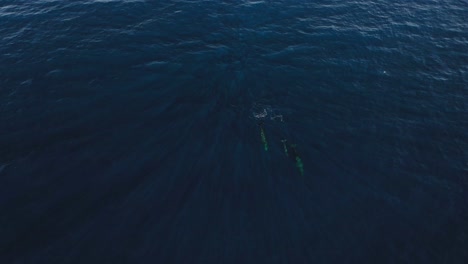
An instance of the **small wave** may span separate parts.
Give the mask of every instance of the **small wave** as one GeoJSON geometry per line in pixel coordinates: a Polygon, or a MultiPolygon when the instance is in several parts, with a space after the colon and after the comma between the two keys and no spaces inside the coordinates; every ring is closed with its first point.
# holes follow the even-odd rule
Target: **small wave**
{"type": "Polygon", "coordinates": [[[248,7],[257,5],[262,4],[266,3],[264,2],[266,1],[245,1],[240,5],[248,7]]]}
{"type": "Polygon", "coordinates": [[[0,174],[3,172],[8,165],[9,164],[0,164],[0,174]]]}

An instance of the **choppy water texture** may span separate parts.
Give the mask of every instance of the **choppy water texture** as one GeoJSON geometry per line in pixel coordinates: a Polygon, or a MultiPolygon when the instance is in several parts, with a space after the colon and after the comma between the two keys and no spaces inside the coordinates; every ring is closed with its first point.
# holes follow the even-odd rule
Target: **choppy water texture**
{"type": "Polygon", "coordinates": [[[167,263],[426,263],[468,263],[468,4],[467,0],[247,1],[155,1],[1,0],[0,5],[0,263],[167,263]],[[304,176],[300,171],[289,144],[294,144],[303,165],[304,176]],[[281,140],[287,139],[288,158],[281,140]]]}

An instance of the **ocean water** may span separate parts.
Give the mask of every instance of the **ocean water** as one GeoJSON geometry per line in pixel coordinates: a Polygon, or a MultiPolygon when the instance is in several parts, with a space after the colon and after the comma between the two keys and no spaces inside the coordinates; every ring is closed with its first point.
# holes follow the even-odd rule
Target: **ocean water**
{"type": "Polygon", "coordinates": [[[468,0],[366,0],[345,1],[327,0],[231,1],[197,0],[128,1],[119,0],[0,0],[0,264],[32,263],[204,263],[468,263],[468,0]]]}

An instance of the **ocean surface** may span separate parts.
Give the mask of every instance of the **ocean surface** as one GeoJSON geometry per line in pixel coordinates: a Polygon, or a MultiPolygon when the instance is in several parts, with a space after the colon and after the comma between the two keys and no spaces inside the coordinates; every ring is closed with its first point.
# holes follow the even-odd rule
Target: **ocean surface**
{"type": "Polygon", "coordinates": [[[315,0],[250,1],[246,0],[163,0],[159,1],[87,0],[0,0],[0,264],[38,263],[56,264],[77,263],[233,264],[316,263],[468,263],[468,0],[315,0]]]}

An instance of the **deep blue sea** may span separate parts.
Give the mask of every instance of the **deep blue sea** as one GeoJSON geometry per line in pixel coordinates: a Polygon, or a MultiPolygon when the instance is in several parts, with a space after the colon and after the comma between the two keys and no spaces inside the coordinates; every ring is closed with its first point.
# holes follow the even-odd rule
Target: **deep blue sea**
{"type": "Polygon", "coordinates": [[[468,0],[313,0],[153,0],[0,0],[0,264],[130,263],[135,264],[197,264],[353,263],[468,264],[468,0]]]}

